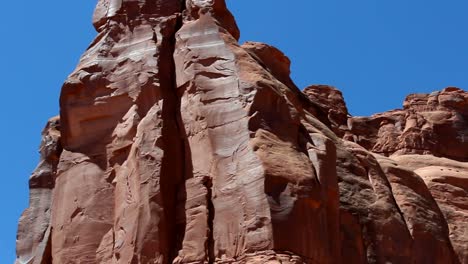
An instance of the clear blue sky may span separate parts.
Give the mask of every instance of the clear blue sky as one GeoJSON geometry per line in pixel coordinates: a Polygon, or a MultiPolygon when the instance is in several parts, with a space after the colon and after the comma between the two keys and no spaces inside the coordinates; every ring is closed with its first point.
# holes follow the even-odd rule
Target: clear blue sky
{"type": "MultiPolygon", "coordinates": [[[[355,115],[365,115],[400,107],[406,94],[416,92],[429,92],[449,86],[458,86],[468,90],[468,2],[464,0],[386,0],[328,0],[324,1],[304,0],[285,1],[265,0],[228,0],[242,32],[242,41],[249,40],[261,41],[277,46],[291,58],[293,78],[300,87],[318,83],[334,85],[343,91],[351,113],[355,115]]],[[[41,130],[48,118],[58,113],[58,100],[61,84],[69,73],[74,69],[79,57],[95,35],[90,21],[95,0],[79,0],[15,1],[3,1],[0,19],[0,48],[2,55],[0,62],[1,89],[3,101],[0,105],[3,119],[0,134],[2,145],[0,160],[2,176],[0,231],[0,263],[13,263],[17,218],[28,203],[27,181],[30,173],[36,165],[38,156],[37,151],[41,130]]]]}

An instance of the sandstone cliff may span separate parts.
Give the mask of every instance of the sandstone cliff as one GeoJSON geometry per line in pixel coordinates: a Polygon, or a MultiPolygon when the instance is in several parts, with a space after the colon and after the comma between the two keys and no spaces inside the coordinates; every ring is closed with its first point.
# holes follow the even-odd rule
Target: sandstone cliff
{"type": "Polygon", "coordinates": [[[340,92],[330,86],[312,86],[301,92],[289,77],[289,59],[277,49],[266,44],[251,42],[238,45],[239,31],[223,0],[99,0],[93,19],[98,35],[63,86],[60,101],[60,116],[50,120],[43,133],[40,164],[30,179],[30,206],[20,219],[17,244],[17,264],[130,263],[468,263],[468,93],[452,87],[430,95],[411,95],[405,102],[404,108],[366,118],[350,116],[340,92]]]}

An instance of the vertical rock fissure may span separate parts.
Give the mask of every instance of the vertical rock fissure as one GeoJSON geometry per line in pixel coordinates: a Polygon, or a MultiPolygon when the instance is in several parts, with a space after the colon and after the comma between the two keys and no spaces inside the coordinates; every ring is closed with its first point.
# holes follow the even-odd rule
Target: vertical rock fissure
{"type": "MultiPolygon", "coordinates": [[[[177,109],[177,97],[170,90],[174,81],[170,80],[170,85],[167,90],[168,93],[163,108],[163,122],[164,124],[162,134],[163,138],[168,141],[169,144],[165,144],[164,151],[169,152],[164,155],[162,166],[161,179],[161,192],[163,199],[166,222],[168,223],[168,230],[165,231],[168,247],[168,263],[172,263],[173,257],[172,249],[175,247],[175,240],[173,234],[175,229],[176,209],[175,199],[177,192],[178,183],[183,175],[183,171],[174,171],[174,162],[184,160],[183,155],[183,147],[181,147],[181,143],[172,142],[176,144],[170,144],[172,140],[179,141],[180,137],[176,121],[177,109]],[[177,135],[172,134],[173,130],[171,128],[173,122],[177,135]],[[174,103],[168,110],[169,99],[174,103]],[[168,149],[173,148],[172,151],[168,149]]],[[[172,75],[170,79],[175,79],[172,75]]]]}
{"type": "MultiPolygon", "coordinates": [[[[169,248],[168,263],[172,263],[177,256],[181,241],[179,241],[178,236],[179,231],[177,228],[177,208],[178,194],[185,185],[184,181],[185,181],[187,173],[187,148],[185,140],[185,134],[181,116],[181,105],[180,98],[177,94],[176,73],[174,60],[175,44],[176,40],[175,36],[177,31],[181,28],[183,23],[181,14],[185,11],[185,1],[181,1],[181,9],[171,36],[167,43],[169,52],[164,55],[168,57],[167,61],[170,62],[168,67],[164,67],[169,76],[167,88],[168,86],[167,96],[173,103],[171,109],[162,117],[174,125],[176,135],[171,135],[164,132],[164,136],[172,137],[178,142],[176,146],[169,145],[169,148],[175,147],[179,149],[175,153],[178,157],[168,157],[168,160],[176,160],[180,163],[175,165],[179,167],[179,177],[176,182],[172,182],[171,191],[162,197],[165,197],[166,219],[168,222],[172,223],[170,232],[168,232],[168,242],[169,248]]],[[[169,180],[173,175],[174,166],[165,166],[163,167],[169,171],[163,174],[162,181],[169,180]]],[[[171,134],[171,131],[164,130],[171,134]]]]}
{"type": "Polygon", "coordinates": [[[212,179],[208,177],[204,179],[204,183],[203,183],[206,188],[207,192],[207,198],[206,196],[207,201],[208,217],[208,237],[206,243],[207,244],[208,262],[209,264],[213,264],[215,261],[214,242],[214,224],[215,210],[214,205],[212,199],[213,193],[212,195],[212,190],[213,186],[212,179]]]}
{"type": "MultiPolygon", "coordinates": [[[[179,203],[179,195],[182,194],[186,196],[186,192],[185,181],[192,176],[188,176],[192,173],[191,172],[189,164],[191,164],[190,152],[190,148],[188,144],[183,122],[181,116],[181,104],[180,99],[175,91],[176,98],[176,110],[174,114],[178,134],[181,145],[181,155],[182,159],[180,165],[182,174],[182,178],[181,182],[177,185],[174,193],[173,194],[174,201],[176,201],[174,219],[176,224],[175,229],[173,236],[172,250],[169,263],[173,263],[178,255],[178,251],[182,249],[183,240],[185,236],[185,225],[181,228],[178,224],[178,212],[180,204],[179,203]]],[[[173,89],[177,92],[176,82],[174,73],[173,78],[173,89]]],[[[181,25],[181,20],[178,24],[179,28],[181,25]]],[[[175,65],[172,66],[175,68],[175,65]]]]}
{"type": "MultiPolygon", "coordinates": [[[[50,226],[48,232],[47,231],[45,235],[47,236],[47,243],[45,246],[45,248],[44,253],[42,257],[42,262],[41,260],[40,264],[51,264],[53,263],[52,252],[52,229],[50,226]]],[[[35,263],[39,263],[37,261],[37,259],[35,263]]]]}
{"type": "MultiPolygon", "coordinates": [[[[172,52],[173,57],[171,61],[172,75],[173,94],[176,98],[176,107],[174,115],[177,121],[176,123],[178,131],[179,141],[181,145],[181,154],[182,158],[180,166],[182,171],[183,179],[177,186],[174,193],[176,196],[174,200],[177,201],[175,212],[176,222],[183,222],[183,226],[177,227],[177,223],[172,240],[173,252],[171,252],[170,263],[179,263],[179,261],[189,261],[184,258],[186,253],[184,247],[185,240],[187,235],[187,217],[186,212],[181,213],[177,210],[187,210],[187,186],[188,182],[194,179],[192,156],[191,148],[184,121],[182,115],[182,93],[184,89],[177,87],[177,73],[174,59],[176,51],[175,45],[177,40],[176,37],[177,33],[184,25],[184,13],[186,10],[186,5],[185,1],[181,1],[181,14],[178,18],[175,33],[172,38],[172,52]],[[182,219],[177,219],[177,217],[185,217],[182,219]]],[[[211,177],[207,176],[201,179],[201,183],[206,192],[205,196],[206,202],[206,224],[207,230],[204,248],[204,261],[210,264],[215,263],[214,219],[215,215],[215,210],[213,200],[213,182],[211,177]]]]}

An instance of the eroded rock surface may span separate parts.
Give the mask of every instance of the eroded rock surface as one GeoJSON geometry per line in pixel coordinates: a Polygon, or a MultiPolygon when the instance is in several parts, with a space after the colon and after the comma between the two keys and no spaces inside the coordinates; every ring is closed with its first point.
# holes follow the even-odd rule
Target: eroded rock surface
{"type": "Polygon", "coordinates": [[[349,116],[342,94],[331,86],[312,86],[301,92],[290,78],[290,61],[280,50],[266,44],[251,41],[239,46],[239,29],[223,0],[99,0],[93,18],[98,35],[62,88],[60,118],[51,119],[44,131],[40,163],[30,180],[31,203],[20,220],[17,245],[17,264],[130,263],[311,263],[467,263],[468,175],[466,135],[467,93],[460,89],[451,88],[429,95],[412,95],[406,100],[404,109],[363,118],[349,116]]]}
{"type": "Polygon", "coordinates": [[[54,117],[49,120],[42,133],[42,139],[40,147],[40,159],[39,164],[31,176],[29,180],[30,195],[29,208],[25,210],[20,219],[17,236],[17,251],[18,257],[15,264],[32,263],[48,263],[52,262],[51,249],[51,211],[53,192],[57,175],[57,167],[62,150],[60,142],[60,122],[59,117],[54,117]]]}
{"type": "Polygon", "coordinates": [[[339,90],[334,87],[326,85],[313,85],[304,89],[304,94],[307,95],[310,100],[314,102],[318,105],[322,112],[326,113],[327,118],[329,122],[330,126],[334,133],[343,138],[348,130],[348,117],[350,117],[344,98],[342,94],[339,90]]]}
{"type": "Polygon", "coordinates": [[[371,151],[385,155],[400,154],[429,154],[461,161],[468,161],[468,93],[458,88],[448,88],[429,94],[412,94],[406,98],[403,109],[390,111],[374,115],[370,117],[353,117],[348,120],[350,133],[348,137],[371,151]]]}

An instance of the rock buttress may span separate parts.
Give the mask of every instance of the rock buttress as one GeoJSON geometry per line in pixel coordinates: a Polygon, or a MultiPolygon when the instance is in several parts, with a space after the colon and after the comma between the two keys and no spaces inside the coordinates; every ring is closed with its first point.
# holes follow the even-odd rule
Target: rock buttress
{"type": "MultiPolygon", "coordinates": [[[[327,139],[317,138],[317,144],[301,122],[305,112],[298,99],[302,96],[299,90],[293,90],[279,80],[282,76],[277,77],[237,43],[237,27],[226,9],[223,1],[187,1],[187,11],[184,15],[184,23],[176,35],[176,47],[174,55],[176,67],[177,91],[181,101],[181,119],[189,148],[187,162],[186,186],[185,209],[185,236],[177,259],[178,263],[219,262],[239,263],[280,258],[281,252],[290,252],[303,261],[330,261],[335,252],[329,242],[321,245],[320,241],[338,241],[337,226],[329,227],[337,223],[337,198],[327,203],[327,185],[336,191],[336,174],[325,175],[316,168],[310,153],[327,139]],[[214,212],[213,222],[204,222],[210,215],[210,203],[214,212]],[[321,185],[317,173],[322,177],[330,179],[321,185]],[[210,197],[212,201],[203,201],[204,197],[210,197]],[[199,206],[194,208],[196,200],[199,206]]],[[[321,155],[314,155],[317,164],[328,157],[334,162],[334,146],[322,146],[321,155]]],[[[284,263],[296,262],[291,255],[284,263]]]]}
{"type": "Polygon", "coordinates": [[[53,202],[52,239],[52,251],[54,263],[168,263],[173,255],[176,189],[182,178],[183,152],[176,119],[178,105],[174,90],[173,38],[180,18],[181,1],[124,1],[99,1],[94,18],[99,35],[82,57],[79,65],[65,83],[61,93],[62,140],[64,151],[61,157],[53,202]]]}

